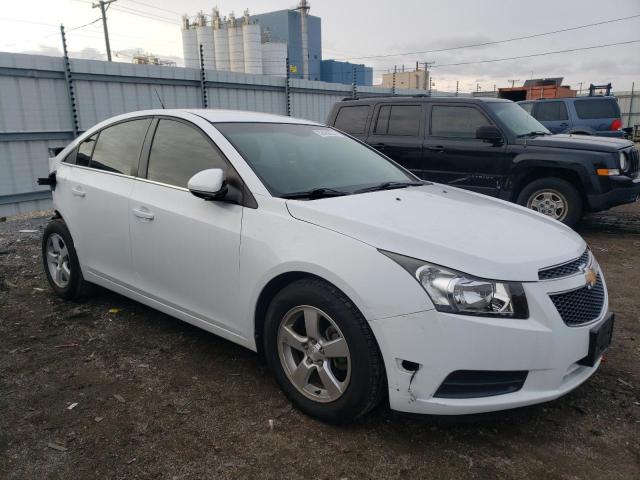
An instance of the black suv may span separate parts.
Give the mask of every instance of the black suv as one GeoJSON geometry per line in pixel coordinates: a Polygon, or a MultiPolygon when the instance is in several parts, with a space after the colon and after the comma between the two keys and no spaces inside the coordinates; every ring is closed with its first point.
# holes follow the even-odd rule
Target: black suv
{"type": "Polygon", "coordinates": [[[630,141],[619,139],[573,135],[554,135],[518,105],[508,100],[488,98],[437,97],[416,96],[355,99],[346,99],[335,104],[328,117],[327,123],[378,149],[421,178],[471,190],[514,202],[550,216],[571,226],[577,223],[584,211],[602,211],[617,205],[634,202],[640,193],[639,152],[630,141]]]}

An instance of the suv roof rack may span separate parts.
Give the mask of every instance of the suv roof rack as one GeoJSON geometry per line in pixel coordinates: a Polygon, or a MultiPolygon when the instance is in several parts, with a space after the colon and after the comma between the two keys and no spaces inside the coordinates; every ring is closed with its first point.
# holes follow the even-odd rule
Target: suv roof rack
{"type": "Polygon", "coordinates": [[[375,99],[384,98],[399,98],[414,97],[418,98],[425,97],[432,97],[428,94],[405,94],[407,95],[399,94],[387,94],[381,95],[371,94],[371,95],[351,97],[345,97],[340,100],[345,101],[366,99],[370,99],[375,98],[375,99]]]}

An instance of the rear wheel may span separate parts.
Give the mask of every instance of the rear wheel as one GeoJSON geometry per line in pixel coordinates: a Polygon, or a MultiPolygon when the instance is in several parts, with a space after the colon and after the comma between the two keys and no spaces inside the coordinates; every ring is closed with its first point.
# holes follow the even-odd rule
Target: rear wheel
{"type": "Polygon", "coordinates": [[[581,217],[583,208],[582,204],[582,200],[578,191],[572,184],[560,178],[549,177],[539,179],[532,182],[525,186],[518,196],[517,203],[533,210],[537,211],[566,224],[572,227],[578,222],[581,217]]]}
{"type": "Polygon", "coordinates": [[[372,333],[365,319],[351,301],[335,287],[319,279],[303,279],[290,284],[277,294],[268,308],[265,325],[264,348],[268,362],[279,385],[290,400],[303,412],[327,422],[342,423],[357,419],[371,410],[380,402],[384,388],[384,373],[382,360],[372,333]]]}
{"type": "Polygon", "coordinates": [[[88,293],[89,285],[84,279],[81,272],[76,252],[71,235],[63,219],[53,219],[45,228],[42,240],[42,256],[45,272],[50,285],[57,295],[65,299],[76,299],[88,293]]]}

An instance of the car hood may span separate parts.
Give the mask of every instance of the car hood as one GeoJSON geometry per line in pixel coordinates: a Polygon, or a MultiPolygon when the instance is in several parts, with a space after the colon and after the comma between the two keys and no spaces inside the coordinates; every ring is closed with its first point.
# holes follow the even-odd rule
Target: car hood
{"type": "Polygon", "coordinates": [[[554,135],[549,135],[527,138],[521,142],[529,146],[560,148],[608,152],[616,152],[621,149],[631,146],[633,144],[627,140],[615,138],[581,135],[559,134],[554,135]]]}
{"type": "Polygon", "coordinates": [[[585,243],[580,236],[561,223],[516,205],[482,195],[437,184],[429,184],[424,186],[374,192],[309,201],[287,200],[287,208],[293,217],[346,235],[377,248],[416,258],[480,277],[498,280],[538,281],[538,269],[565,262],[578,257],[584,251],[585,243]]]}

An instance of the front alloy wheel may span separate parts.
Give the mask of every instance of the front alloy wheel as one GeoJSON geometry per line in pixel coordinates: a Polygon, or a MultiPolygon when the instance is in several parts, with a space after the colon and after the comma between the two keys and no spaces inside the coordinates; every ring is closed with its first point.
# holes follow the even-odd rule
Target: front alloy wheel
{"type": "Polygon", "coordinates": [[[300,306],[292,309],[282,319],[278,333],[278,352],[281,363],[288,378],[298,391],[310,399],[319,402],[331,402],[337,400],[348,387],[351,374],[351,360],[348,345],[338,326],[328,314],[313,306],[300,306]]]}
{"type": "Polygon", "coordinates": [[[527,202],[527,207],[562,222],[566,218],[568,209],[567,207],[568,203],[565,197],[558,191],[548,189],[550,190],[540,190],[533,193],[529,198],[527,202]]]}

